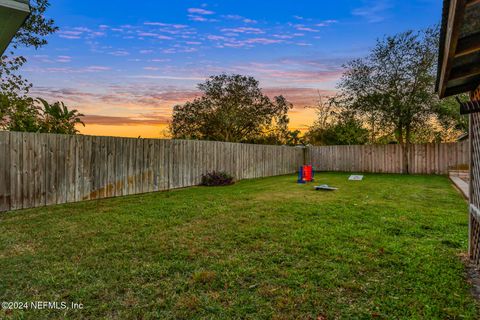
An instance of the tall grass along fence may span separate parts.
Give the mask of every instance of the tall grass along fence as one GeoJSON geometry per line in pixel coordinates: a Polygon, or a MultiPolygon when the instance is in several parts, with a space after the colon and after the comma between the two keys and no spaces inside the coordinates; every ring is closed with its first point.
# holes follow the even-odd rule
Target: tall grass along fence
{"type": "Polygon", "coordinates": [[[75,136],[31,133],[0,132],[0,211],[4,211],[81,201],[151,192],[192,186],[200,183],[202,174],[211,171],[225,171],[233,175],[237,179],[257,178],[294,173],[304,161],[304,152],[302,148],[200,141],[116,138],[111,137],[75,136]]]}
{"type": "MultiPolygon", "coordinates": [[[[361,146],[330,146],[314,147],[308,148],[306,158],[308,163],[312,163],[317,171],[331,171],[354,172],[379,173],[402,173],[404,165],[403,148],[399,145],[363,145],[361,146]]],[[[414,174],[447,174],[449,169],[458,168],[468,168],[469,161],[469,141],[464,142],[443,144],[418,144],[410,145],[408,152],[408,161],[409,173],[414,174]]]]}

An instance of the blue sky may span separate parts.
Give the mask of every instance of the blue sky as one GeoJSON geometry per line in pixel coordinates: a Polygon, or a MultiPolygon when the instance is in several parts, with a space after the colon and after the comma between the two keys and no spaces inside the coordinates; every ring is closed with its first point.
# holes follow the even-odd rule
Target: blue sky
{"type": "Polygon", "coordinates": [[[283,94],[296,105],[291,115],[293,128],[305,129],[315,119],[312,111],[303,107],[313,104],[319,92],[326,94],[332,93],[342,71],[341,65],[347,60],[364,56],[379,37],[412,29],[419,29],[434,25],[440,21],[441,0],[317,1],[248,1],[91,1],[53,0],[48,15],[55,19],[61,31],[49,38],[49,45],[37,51],[29,50],[24,51],[29,61],[23,72],[36,85],[33,94],[52,100],[62,100],[86,114],[87,127],[81,132],[89,134],[135,136],[160,136],[170,117],[173,105],[197,97],[196,84],[209,76],[223,72],[254,75],[269,95],[283,94]]]}

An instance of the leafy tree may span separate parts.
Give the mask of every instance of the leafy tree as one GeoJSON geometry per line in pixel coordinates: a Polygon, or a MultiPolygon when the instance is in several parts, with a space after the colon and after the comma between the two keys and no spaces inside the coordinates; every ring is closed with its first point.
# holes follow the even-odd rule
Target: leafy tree
{"type": "Polygon", "coordinates": [[[57,30],[53,20],[45,17],[45,13],[49,5],[49,0],[33,0],[31,3],[31,14],[27,20],[17,33],[14,38],[10,47],[9,55],[2,55],[0,58],[0,128],[5,130],[34,132],[39,130],[39,123],[38,111],[32,98],[26,97],[32,86],[29,81],[19,74],[20,69],[27,61],[25,57],[15,55],[15,51],[20,48],[32,47],[37,49],[47,44],[46,36],[53,33],[57,30]]]}
{"type": "Polygon", "coordinates": [[[40,114],[38,109],[34,104],[33,98],[24,98],[0,96],[0,129],[9,131],[32,132],[38,132],[40,129],[40,114]]]}
{"type": "Polygon", "coordinates": [[[304,145],[305,143],[303,138],[301,135],[301,131],[299,130],[292,130],[294,131],[289,131],[287,136],[285,144],[291,146],[304,145]]]}
{"type": "Polygon", "coordinates": [[[42,99],[34,100],[30,98],[9,98],[0,96],[0,116],[2,120],[0,123],[0,130],[27,132],[36,132],[66,134],[74,134],[78,133],[76,126],[80,124],[85,125],[80,118],[84,116],[76,110],[70,110],[65,106],[63,102],[58,102],[51,104],[42,99]]]}
{"type": "MultiPolygon", "coordinates": [[[[412,140],[412,134],[418,129],[428,125],[428,121],[436,112],[438,100],[434,92],[434,87],[438,42],[438,31],[435,27],[418,33],[410,31],[387,37],[382,40],[378,40],[370,55],[363,59],[357,59],[347,63],[345,72],[338,86],[346,106],[359,113],[367,119],[371,119],[371,123],[384,131],[393,131],[397,141],[404,147],[404,172],[408,174],[408,145],[412,140]]],[[[379,130],[372,127],[372,131],[379,130]]]]}
{"type": "Polygon", "coordinates": [[[2,84],[1,88],[4,93],[7,92],[23,91],[28,92],[30,85],[27,80],[16,74],[16,73],[26,61],[26,58],[22,56],[14,56],[17,49],[23,47],[32,47],[37,49],[47,44],[46,36],[55,32],[58,30],[53,20],[45,17],[45,13],[49,6],[49,0],[35,0],[30,3],[31,13],[26,21],[19,30],[12,41],[10,53],[11,58],[5,55],[1,57],[0,70],[0,77],[2,80],[2,84]]]}
{"type": "Polygon", "coordinates": [[[309,128],[304,137],[307,142],[314,145],[343,145],[364,144],[368,142],[370,131],[364,127],[362,119],[358,117],[356,112],[345,108],[344,104],[340,101],[338,96],[330,97],[322,97],[319,92],[319,96],[317,103],[314,107],[317,117],[315,123],[309,128]]]}
{"type": "Polygon", "coordinates": [[[41,103],[42,111],[42,117],[40,127],[41,132],[49,133],[66,134],[75,134],[79,132],[75,127],[79,124],[85,126],[81,119],[84,115],[80,113],[75,109],[69,111],[66,105],[62,102],[57,102],[50,104],[46,101],[40,98],[37,100],[41,103]]]}
{"type": "Polygon", "coordinates": [[[317,117],[314,126],[317,128],[326,128],[336,117],[337,113],[335,110],[336,107],[343,107],[335,100],[339,97],[324,97],[318,91],[318,97],[316,105],[312,107],[306,107],[309,108],[313,108],[315,111],[317,117]]]}
{"type": "Polygon", "coordinates": [[[38,99],[40,106],[35,105],[35,100],[27,96],[32,84],[18,73],[21,68],[27,61],[25,57],[15,55],[16,49],[32,47],[38,49],[48,43],[46,37],[59,29],[53,20],[46,17],[45,13],[49,6],[49,0],[32,0],[31,5],[31,14],[15,36],[10,47],[9,56],[3,55],[0,60],[0,127],[5,130],[31,132],[41,132],[67,134],[77,134],[76,124],[84,124],[81,120],[82,115],[76,110],[69,110],[62,101],[51,104],[42,99],[38,99]]]}
{"type": "Polygon", "coordinates": [[[293,107],[283,96],[275,97],[274,102],[265,95],[259,87],[259,82],[252,77],[239,75],[223,75],[213,76],[197,86],[203,92],[203,96],[192,101],[181,105],[174,106],[173,117],[170,129],[173,138],[182,139],[196,139],[237,142],[255,141],[262,137],[270,135],[280,140],[284,140],[288,135],[288,127],[289,119],[287,113],[293,107]]]}
{"type": "Polygon", "coordinates": [[[39,48],[47,44],[46,36],[56,32],[58,29],[53,19],[45,17],[45,13],[50,5],[48,0],[31,0],[30,2],[31,12],[27,20],[19,30],[13,40],[13,45],[15,49],[21,46],[39,48]]]}
{"type": "Polygon", "coordinates": [[[336,123],[329,127],[326,133],[326,145],[362,145],[367,143],[369,138],[369,130],[363,127],[362,122],[356,118],[353,114],[346,113],[342,114],[340,120],[336,123]]]}
{"type": "Polygon", "coordinates": [[[252,140],[242,141],[244,142],[256,144],[275,145],[285,145],[292,146],[303,145],[304,141],[300,130],[289,130],[285,132],[280,136],[273,132],[269,133],[265,133],[262,135],[252,140]]]}
{"type": "Polygon", "coordinates": [[[321,125],[317,122],[314,126],[310,127],[305,136],[309,143],[315,145],[362,145],[368,143],[370,131],[364,127],[362,121],[355,117],[355,114],[349,111],[343,111],[336,115],[334,120],[324,125],[321,125]]]}
{"type": "MultiPolygon", "coordinates": [[[[438,119],[440,123],[445,130],[453,129],[460,133],[467,133],[469,128],[468,116],[460,114],[459,109],[458,103],[454,97],[449,97],[444,99],[437,105],[437,109],[436,111],[438,119]]],[[[469,100],[468,94],[463,94],[458,97],[463,103],[469,100]]]]}
{"type": "Polygon", "coordinates": [[[274,98],[277,112],[273,117],[271,122],[266,125],[262,130],[262,134],[251,140],[244,141],[257,144],[282,145],[296,145],[301,144],[300,132],[299,130],[291,131],[289,129],[290,120],[288,116],[288,111],[294,106],[286,100],[283,96],[278,96],[274,98]]]}
{"type": "Polygon", "coordinates": [[[5,55],[1,56],[0,61],[0,95],[4,95],[10,97],[18,95],[22,96],[26,95],[31,87],[30,83],[18,73],[19,69],[27,62],[26,58],[22,56],[16,56],[15,51],[20,48],[32,47],[37,49],[47,44],[46,36],[55,32],[58,30],[53,20],[45,17],[45,13],[49,6],[49,0],[32,0],[30,5],[31,7],[31,14],[15,36],[10,47],[9,56],[5,55]]]}

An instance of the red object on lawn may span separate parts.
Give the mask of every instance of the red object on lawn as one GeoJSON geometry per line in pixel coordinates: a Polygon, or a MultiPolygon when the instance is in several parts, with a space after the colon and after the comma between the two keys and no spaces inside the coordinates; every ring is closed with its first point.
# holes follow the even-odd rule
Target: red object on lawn
{"type": "Polygon", "coordinates": [[[301,167],[300,166],[298,183],[302,183],[313,182],[314,180],[314,175],[313,166],[311,165],[305,165],[301,167]]]}
{"type": "Polygon", "coordinates": [[[308,182],[314,181],[313,180],[313,169],[311,165],[309,166],[305,166],[303,167],[304,175],[304,180],[308,182]]]}

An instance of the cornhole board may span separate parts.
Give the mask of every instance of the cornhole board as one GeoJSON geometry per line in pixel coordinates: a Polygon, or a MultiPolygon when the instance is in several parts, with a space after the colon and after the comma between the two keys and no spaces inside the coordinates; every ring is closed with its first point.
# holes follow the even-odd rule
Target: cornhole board
{"type": "Polygon", "coordinates": [[[352,175],[349,177],[349,181],[362,181],[364,177],[363,175],[352,175]]]}
{"type": "Polygon", "coordinates": [[[333,191],[338,190],[338,188],[333,187],[326,185],[323,185],[319,186],[315,186],[315,190],[333,191]]]}

